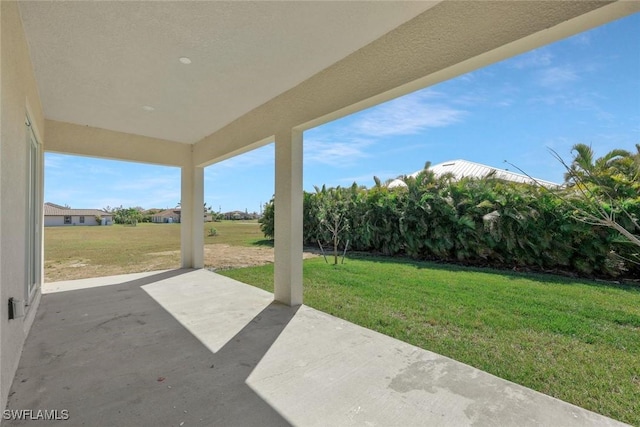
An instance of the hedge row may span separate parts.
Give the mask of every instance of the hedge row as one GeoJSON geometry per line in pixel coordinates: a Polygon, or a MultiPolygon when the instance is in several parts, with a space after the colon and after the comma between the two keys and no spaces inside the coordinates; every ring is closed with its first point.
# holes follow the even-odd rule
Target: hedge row
{"type": "MultiPolygon", "coordinates": [[[[304,193],[304,243],[317,246],[317,241],[330,242],[333,238],[322,222],[328,218],[339,219],[348,226],[339,235],[342,245],[348,238],[350,250],[375,252],[390,255],[402,254],[418,259],[427,259],[506,268],[530,268],[549,271],[569,271],[585,276],[616,277],[640,277],[640,266],[631,260],[638,259],[639,247],[624,242],[616,232],[606,227],[592,225],[579,220],[580,212],[594,212],[594,206],[570,190],[550,190],[530,185],[513,183],[490,178],[453,180],[435,178],[428,174],[408,179],[406,187],[388,188],[380,185],[367,189],[359,186],[316,189],[315,193],[304,193]]],[[[273,200],[267,206],[260,225],[266,237],[274,238],[274,208],[273,200]]],[[[640,197],[620,203],[634,218],[640,217],[640,197]]],[[[632,232],[634,226],[626,215],[618,215],[617,220],[632,232]]]]}

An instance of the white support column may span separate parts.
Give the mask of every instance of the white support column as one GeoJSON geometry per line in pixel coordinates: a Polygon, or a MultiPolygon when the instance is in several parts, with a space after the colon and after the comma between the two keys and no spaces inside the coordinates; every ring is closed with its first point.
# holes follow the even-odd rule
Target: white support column
{"type": "Polygon", "coordinates": [[[204,179],[203,168],[199,167],[181,167],[181,264],[182,268],[204,268],[204,213],[203,209],[204,201],[204,179]]]}
{"type": "Polygon", "coordinates": [[[192,213],[193,215],[192,224],[193,246],[193,257],[192,266],[195,268],[204,268],[204,168],[200,167],[193,167],[194,184],[193,207],[192,213]]]}
{"type": "Polygon", "coordinates": [[[303,200],[302,179],[303,161],[302,154],[303,150],[302,131],[291,130],[275,134],[275,257],[274,300],[293,306],[302,304],[303,290],[302,282],[303,276],[302,270],[303,252],[303,200]]]}

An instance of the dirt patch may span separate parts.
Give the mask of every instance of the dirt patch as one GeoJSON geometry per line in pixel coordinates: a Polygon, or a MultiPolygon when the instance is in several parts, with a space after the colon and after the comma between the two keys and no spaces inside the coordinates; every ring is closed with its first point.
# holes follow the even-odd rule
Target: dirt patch
{"type": "Polygon", "coordinates": [[[205,266],[216,269],[221,269],[238,268],[262,265],[274,262],[274,252],[273,248],[267,247],[248,247],[232,246],[224,244],[213,244],[211,245],[206,245],[204,254],[205,266]]]}
{"type": "MultiPolygon", "coordinates": [[[[45,261],[45,282],[49,282],[115,275],[149,271],[179,268],[180,262],[180,250],[148,253],[134,259],[126,265],[118,264],[101,264],[101,260],[77,259],[72,259],[60,261],[45,261]]],[[[256,247],[234,246],[226,244],[206,244],[204,248],[204,255],[205,267],[214,270],[249,267],[274,263],[274,249],[270,247],[256,247]]],[[[319,255],[309,252],[303,252],[304,259],[314,257],[319,255]]]]}
{"type": "MultiPolygon", "coordinates": [[[[45,282],[51,282],[55,281],[79,279],[93,277],[97,277],[101,275],[105,275],[99,265],[92,265],[89,260],[68,260],[64,261],[46,261],[44,266],[45,282]]],[[[118,271],[112,274],[120,274],[118,271]]]]}
{"type": "Polygon", "coordinates": [[[89,264],[83,263],[72,263],[74,264],[70,264],[69,267],[74,268],[84,267],[88,265],[89,264]]]}
{"type": "MultiPolygon", "coordinates": [[[[274,262],[274,249],[270,247],[255,247],[233,246],[225,244],[207,244],[204,249],[204,263],[206,267],[214,270],[221,269],[241,268],[268,264],[274,262]]],[[[163,252],[148,254],[151,256],[164,256],[179,255],[179,251],[167,251],[163,252]]],[[[308,252],[303,252],[303,258],[305,259],[317,256],[318,255],[308,252]]]]}

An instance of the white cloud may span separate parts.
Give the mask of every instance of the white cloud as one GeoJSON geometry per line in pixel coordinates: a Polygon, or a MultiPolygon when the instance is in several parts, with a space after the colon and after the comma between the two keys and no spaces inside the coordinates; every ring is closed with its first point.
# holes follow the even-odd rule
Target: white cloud
{"type": "Polygon", "coordinates": [[[513,67],[517,69],[533,68],[546,67],[550,66],[553,58],[553,55],[546,49],[539,49],[520,55],[514,58],[507,62],[513,67]]]}
{"type": "Polygon", "coordinates": [[[349,140],[345,140],[338,142],[332,141],[331,138],[322,138],[320,139],[310,138],[304,141],[304,162],[315,162],[336,167],[344,167],[349,166],[364,158],[369,157],[370,153],[369,147],[373,144],[373,141],[359,138],[352,138],[349,140]]]}
{"type": "MultiPolygon", "coordinates": [[[[339,120],[322,128],[315,128],[305,133],[304,146],[304,162],[315,162],[336,167],[348,167],[370,157],[377,142],[391,136],[416,134],[430,128],[447,126],[459,121],[467,112],[447,105],[442,101],[447,100],[451,103],[455,103],[443,93],[427,89],[391,101],[344,119],[339,120]]],[[[478,101],[464,96],[460,101],[468,104],[478,101]]]]}
{"type": "Polygon", "coordinates": [[[502,99],[504,100],[497,101],[495,104],[496,106],[503,107],[509,107],[513,104],[513,100],[511,99],[502,99]]]}
{"type": "Polygon", "coordinates": [[[134,180],[122,180],[114,183],[113,187],[121,191],[152,191],[158,189],[164,191],[171,188],[180,188],[180,176],[166,176],[146,177],[142,176],[137,178],[134,180]]]}
{"type": "Polygon", "coordinates": [[[45,168],[50,169],[60,169],[64,167],[65,167],[65,156],[57,155],[58,154],[45,153],[45,168]]]}
{"type": "Polygon", "coordinates": [[[615,115],[604,109],[600,106],[601,95],[596,92],[582,91],[578,93],[569,92],[557,93],[533,97],[528,101],[534,104],[538,103],[550,106],[559,106],[575,110],[592,112],[594,114],[592,117],[600,121],[610,121],[615,119],[615,115]]]}
{"type": "Polygon", "coordinates": [[[231,168],[233,169],[241,167],[253,167],[263,165],[273,165],[275,161],[275,147],[273,143],[269,144],[228,159],[210,166],[211,169],[220,168],[231,168]]]}
{"type": "Polygon", "coordinates": [[[393,100],[361,114],[352,125],[354,132],[369,136],[380,137],[395,135],[406,135],[415,134],[430,128],[447,126],[460,121],[465,112],[446,105],[429,102],[435,95],[427,91],[421,91],[393,100]]]}
{"type": "MultiPolygon", "coordinates": [[[[74,189],[60,188],[56,188],[56,190],[48,191],[44,202],[50,202],[63,205],[67,204],[71,200],[83,194],[82,192],[74,189]]],[[[77,208],[83,208],[83,206],[72,206],[70,207],[77,208]]]]}
{"type": "Polygon", "coordinates": [[[486,101],[486,96],[479,93],[470,93],[468,94],[459,96],[451,100],[452,104],[459,105],[467,107],[471,107],[476,106],[486,101]]]}
{"type": "Polygon", "coordinates": [[[111,167],[103,165],[90,163],[87,167],[82,167],[83,172],[92,175],[101,175],[102,180],[105,175],[116,176],[121,175],[121,171],[119,171],[117,166],[115,167],[111,167]]]}
{"type": "Polygon", "coordinates": [[[537,81],[541,86],[549,88],[557,88],[565,85],[578,79],[578,76],[571,66],[563,66],[552,67],[539,71],[537,81]]]}
{"type": "Polygon", "coordinates": [[[169,188],[159,189],[148,191],[114,193],[107,196],[102,196],[90,198],[85,198],[85,204],[90,204],[83,207],[100,209],[107,206],[114,207],[122,206],[126,208],[139,206],[147,209],[154,208],[174,208],[180,200],[180,191],[176,188],[169,188]]]}
{"type": "Polygon", "coordinates": [[[591,44],[591,32],[586,32],[574,36],[569,39],[570,41],[579,46],[590,46],[591,44]]]}
{"type": "Polygon", "coordinates": [[[554,105],[561,104],[566,105],[570,98],[562,94],[553,94],[551,95],[537,96],[530,99],[529,102],[532,103],[541,103],[549,106],[554,105]]]}
{"type": "MultiPolygon", "coordinates": [[[[393,145],[392,148],[381,151],[381,155],[385,157],[392,156],[398,156],[399,154],[414,151],[419,152],[423,152],[427,150],[432,149],[438,145],[430,141],[426,140],[418,144],[413,144],[393,145]]],[[[411,155],[407,155],[403,155],[406,156],[411,157],[411,155]]]]}
{"type": "Polygon", "coordinates": [[[164,176],[144,177],[123,185],[118,185],[118,190],[126,190],[121,193],[132,200],[123,200],[121,203],[125,206],[141,206],[146,208],[155,207],[173,207],[180,201],[181,195],[181,185],[180,176],[170,176],[164,176]]]}

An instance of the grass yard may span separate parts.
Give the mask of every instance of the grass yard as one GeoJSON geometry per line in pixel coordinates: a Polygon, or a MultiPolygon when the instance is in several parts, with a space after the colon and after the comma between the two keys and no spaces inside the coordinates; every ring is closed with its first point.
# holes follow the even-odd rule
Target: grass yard
{"type": "MultiPolygon", "coordinates": [[[[621,421],[640,426],[640,288],[612,285],[584,280],[574,280],[544,275],[521,274],[375,257],[348,258],[343,266],[326,265],[321,257],[304,262],[305,304],[371,329],[452,358],[525,386],[621,421]]],[[[223,271],[222,274],[273,292],[273,265],[223,271]]]]}
{"type": "Polygon", "coordinates": [[[265,239],[263,234],[260,230],[258,220],[246,221],[226,221],[205,223],[205,244],[226,244],[232,246],[243,246],[247,247],[258,246],[272,246],[272,241],[265,239]],[[211,236],[211,228],[215,228],[217,236],[211,236]]]}
{"type": "MultiPolygon", "coordinates": [[[[180,224],[161,224],[141,223],[134,227],[119,225],[107,226],[45,227],[44,232],[45,262],[45,281],[67,280],[164,269],[176,268],[180,267],[180,224]]],[[[205,251],[213,249],[222,249],[228,246],[248,248],[252,252],[269,250],[264,240],[257,221],[224,221],[205,224],[203,231],[205,238],[205,251]],[[210,236],[212,226],[216,230],[217,236],[210,236]]],[[[244,256],[252,256],[245,252],[244,256]]]]}

